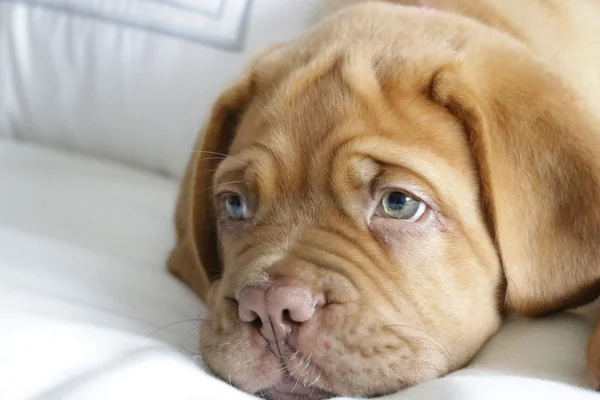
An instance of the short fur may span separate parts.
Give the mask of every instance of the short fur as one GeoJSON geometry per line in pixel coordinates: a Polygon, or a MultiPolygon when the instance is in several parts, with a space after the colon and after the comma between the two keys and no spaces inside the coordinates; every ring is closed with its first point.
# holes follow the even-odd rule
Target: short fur
{"type": "MultiPolygon", "coordinates": [[[[217,100],[209,122],[197,142],[182,183],[176,215],[178,241],[168,261],[169,268],[207,301],[211,315],[202,328],[202,352],[211,370],[248,392],[266,393],[287,373],[300,383],[320,389],[314,398],[336,395],[372,396],[387,393],[442,375],[465,365],[497,330],[506,312],[537,316],[585,304],[600,294],[600,116],[600,0],[416,0],[354,5],[335,12],[298,39],[270,48],[255,58],[245,74],[217,100]],[[236,300],[243,288],[275,280],[301,281],[317,293],[326,293],[328,303],[313,319],[296,330],[282,359],[251,343],[251,327],[237,318],[236,300]],[[374,212],[382,192],[390,188],[406,189],[429,204],[427,216],[415,223],[392,220],[374,212]],[[248,200],[254,216],[248,221],[228,221],[218,196],[225,191],[240,192],[248,200]]],[[[595,388],[600,384],[600,334],[596,333],[589,344],[589,377],[595,388]]]]}

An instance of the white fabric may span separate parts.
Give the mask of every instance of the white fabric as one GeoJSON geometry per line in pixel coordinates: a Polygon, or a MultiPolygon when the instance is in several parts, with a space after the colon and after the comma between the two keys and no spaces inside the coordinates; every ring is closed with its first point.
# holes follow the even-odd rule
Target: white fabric
{"type": "Polygon", "coordinates": [[[20,2],[30,6],[41,7],[71,15],[76,15],[130,27],[140,28],[162,34],[166,34],[223,49],[239,50],[243,48],[246,31],[247,14],[249,10],[250,0],[141,0],[125,2],[121,0],[87,1],[73,0],[10,0],[20,2]]]}
{"type": "MultiPolygon", "coordinates": [[[[0,137],[23,140],[29,144],[0,139],[0,399],[217,399],[246,400],[252,398],[204,372],[195,359],[199,341],[198,326],[206,311],[196,296],[164,270],[164,260],[173,241],[172,216],[178,181],[161,177],[147,170],[180,176],[195,136],[217,94],[244,66],[249,56],[268,43],[287,39],[306,27],[321,0],[0,0],[0,137]],[[113,160],[145,169],[132,169],[113,160]],[[82,154],[106,157],[102,161],[82,154]]],[[[394,400],[431,399],[559,399],[582,400],[598,396],[585,388],[585,346],[591,324],[577,316],[564,315],[552,319],[510,322],[485,348],[468,369],[387,397],[394,400]]]]}
{"type": "Polygon", "coordinates": [[[193,141],[218,93],[238,75],[251,56],[268,44],[293,37],[310,23],[319,0],[16,0],[0,0],[0,136],[23,139],[106,157],[174,176],[181,174],[193,141]]]}
{"type": "MultiPolygon", "coordinates": [[[[251,397],[206,374],[193,359],[197,351],[199,318],[206,312],[197,297],[164,270],[163,260],[172,243],[171,218],[177,182],[118,165],[39,147],[0,140],[0,186],[2,193],[0,212],[0,399],[218,399],[247,400],[251,397]]],[[[597,398],[597,394],[585,388],[585,344],[592,326],[582,318],[572,314],[536,321],[514,321],[506,325],[467,369],[387,397],[394,400],[530,399],[534,398],[582,400],[597,398]]]]}
{"type": "MultiPolygon", "coordinates": [[[[178,321],[200,317],[204,310],[201,302],[177,280],[164,272],[164,261],[172,243],[172,212],[177,186],[176,182],[120,166],[29,145],[0,141],[0,187],[2,191],[2,206],[0,210],[0,267],[3,275],[0,281],[0,304],[10,305],[11,310],[88,322],[108,326],[115,326],[133,333],[147,334],[160,327],[178,321]]],[[[195,321],[191,324],[180,324],[157,333],[156,337],[167,337],[169,332],[186,332],[199,324],[195,321]]],[[[169,341],[177,345],[180,336],[169,341]]]]}

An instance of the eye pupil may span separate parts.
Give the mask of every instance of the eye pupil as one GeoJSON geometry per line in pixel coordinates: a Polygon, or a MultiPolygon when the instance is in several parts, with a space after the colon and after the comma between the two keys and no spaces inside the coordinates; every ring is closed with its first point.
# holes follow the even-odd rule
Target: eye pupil
{"type": "Polygon", "coordinates": [[[233,194],[225,195],[224,202],[227,213],[232,220],[239,220],[247,218],[247,212],[246,205],[243,198],[239,195],[233,194]]]}
{"type": "Polygon", "coordinates": [[[393,210],[400,210],[405,207],[406,204],[409,198],[404,194],[400,192],[392,192],[388,197],[387,201],[388,203],[389,208],[393,210]]]}
{"type": "Polygon", "coordinates": [[[235,195],[230,195],[232,196],[228,196],[227,201],[230,207],[234,207],[232,208],[239,207],[241,204],[241,199],[239,196],[235,195]]]}

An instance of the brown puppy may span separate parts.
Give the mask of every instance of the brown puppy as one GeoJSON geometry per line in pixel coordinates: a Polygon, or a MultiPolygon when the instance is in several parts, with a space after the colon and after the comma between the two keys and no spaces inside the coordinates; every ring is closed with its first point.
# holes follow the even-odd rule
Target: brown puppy
{"type": "MultiPolygon", "coordinates": [[[[267,50],[254,61],[245,75],[217,101],[185,174],[176,215],[178,242],[169,259],[169,268],[206,299],[211,315],[202,327],[201,350],[210,369],[236,386],[275,399],[292,398],[294,394],[318,399],[336,395],[372,396],[391,392],[463,367],[498,328],[505,312],[539,315],[584,304],[600,293],[600,121],[592,104],[600,104],[600,48],[590,45],[600,37],[600,2],[548,0],[430,0],[356,5],[339,11],[296,40],[267,50]]],[[[590,341],[590,370],[593,385],[600,362],[590,341]]]]}

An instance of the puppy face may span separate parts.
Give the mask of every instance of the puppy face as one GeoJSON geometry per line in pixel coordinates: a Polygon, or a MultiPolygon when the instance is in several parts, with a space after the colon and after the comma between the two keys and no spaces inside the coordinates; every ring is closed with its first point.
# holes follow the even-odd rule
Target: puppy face
{"type": "Polygon", "coordinates": [[[305,87],[277,88],[296,92],[285,102],[267,95],[263,100],[255,99],[243,117],[230,150],[230,156],[220,164],[214,176],[214,202],[223,260],[223,276],[213,297],[213,317],[204,326],[202,333],[205,359],[222,377],[231,374],[232,382],[252,392],[274,387],[288,375],[305,385],[315,381],[315,386],[337,394],[373,394],[389,392],[461,367],[499,325],[498,304],[502,281],[499,264],[478,205],[476,176],[460,124],[420,94],[394,85],[394,93],[406,90],[394,105],[369,97],[376,88],[360,88],[373,72],[343,60],[319,71],[318,79],[307,79],[305,87]],[[295,325],[275,351],[264,345],[258,325],[240,321],[239,312],[241,291],[250,286],[267,286],[271,282],[298,282],[324,301],[309,320],[295,325]]]}
{"type": "Polygon", "coordinates": [[[247,76],[222,96],[215,106],[198,159],[191,160],[190,188],[184,197],[191,202],[187,240],[204,268],[210,317],[202,326],[201,351],[209,367],[224,379],[245,390],[272,398],[324,398],[336,395],[372,396],[387,393],[448,373],[466,364],[499,326],[506,307],[527,314],[538,314],[585,302],[600,274],[588,264],[600,232],[581,211],[582,196],[597,196],[593,154],[598,147],[590,133],[598,125],[554,74],[530,56],[526,49],[495,32],[454,16],[380,4],[355,7],[330,18],[300,40],[265,52],[252,66],[247,76]]]}

